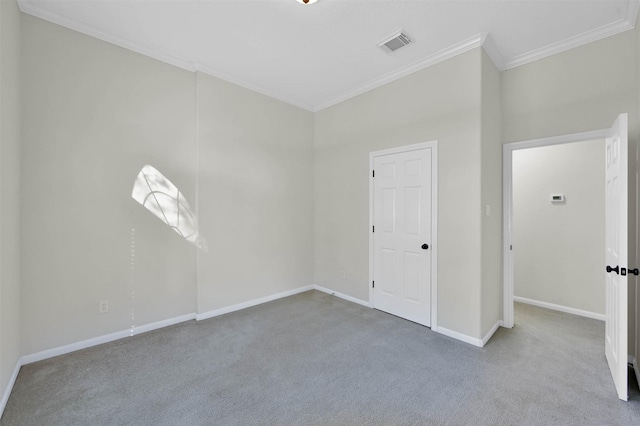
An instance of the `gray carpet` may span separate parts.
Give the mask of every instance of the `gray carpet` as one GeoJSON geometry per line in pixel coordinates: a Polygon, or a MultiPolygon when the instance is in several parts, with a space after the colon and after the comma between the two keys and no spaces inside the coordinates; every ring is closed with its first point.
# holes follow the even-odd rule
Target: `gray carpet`
{"type": "Polygon", "coordinates": [[[430,331],[425,327],[315,291],[311,291],[209,320],[185,323],[25,366],[21,370],[0,425],[427,425],[572,425],[640,425],[640,395],[634,378],[630,403],[618,401],[603,353],[603,322],[520,304],[516,305],[516,326],[513,330],[500,329],[485,348],[477,348],[430,331]]]}

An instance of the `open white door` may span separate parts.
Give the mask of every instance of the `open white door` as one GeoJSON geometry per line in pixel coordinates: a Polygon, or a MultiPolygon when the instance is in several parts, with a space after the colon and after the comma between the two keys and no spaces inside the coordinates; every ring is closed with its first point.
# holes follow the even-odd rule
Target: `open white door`
{"type": "Polygon", "coordinates": [[[619,398],[626,401],[628,397],[627,382],[627,272],[628,265],[627,250],[628,202],[627,198],[628,170],[628,122],[627,114],[621,114],[617,119],[606,137],[606,205],[605,209],[606,227],[606,306],[605,351],[607,361],[610,368],[619,398]]]}

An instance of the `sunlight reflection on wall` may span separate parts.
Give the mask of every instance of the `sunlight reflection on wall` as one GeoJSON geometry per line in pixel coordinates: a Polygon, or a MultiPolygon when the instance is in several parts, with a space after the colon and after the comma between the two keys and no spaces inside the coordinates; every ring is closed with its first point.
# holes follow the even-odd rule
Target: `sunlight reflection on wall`
{"type": "Polygon", "coordinates": [[[199,234],[197,219],[189,204],[177,187],[156,169],[149,165],[145,165],[136,178],[132,193],[133,198],[184,238],[203,251],[207,252],[206,242],[199,234]]]}

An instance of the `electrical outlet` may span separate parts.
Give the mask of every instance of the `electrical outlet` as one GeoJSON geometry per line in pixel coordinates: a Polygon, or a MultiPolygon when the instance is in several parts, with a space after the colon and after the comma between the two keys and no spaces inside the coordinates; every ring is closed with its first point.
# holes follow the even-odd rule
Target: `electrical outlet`
{"type": "Polygon", "coordinates": [[[108,300],[104,300],[99,302],[99,313],[107,313],[109,310],[109,305],[108,300]]]}

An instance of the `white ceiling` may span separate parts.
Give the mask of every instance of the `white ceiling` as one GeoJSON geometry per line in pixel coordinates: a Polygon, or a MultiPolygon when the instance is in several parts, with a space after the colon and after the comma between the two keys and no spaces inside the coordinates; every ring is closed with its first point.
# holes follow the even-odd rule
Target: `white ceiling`
{"type": "Polygon", "coordinates": [[[199,70],[312,111],[316,111],[476,47],[482,44],[500,70],[508,69],[630,29],[635,26],[640,0],[321,0],[309,6],[290,0],[17,0],[22,11],[192,71],[199,70]],[[415,42],[391,54],[379,48],[377,44],[400,29],[404,30],[415,42]]]}

